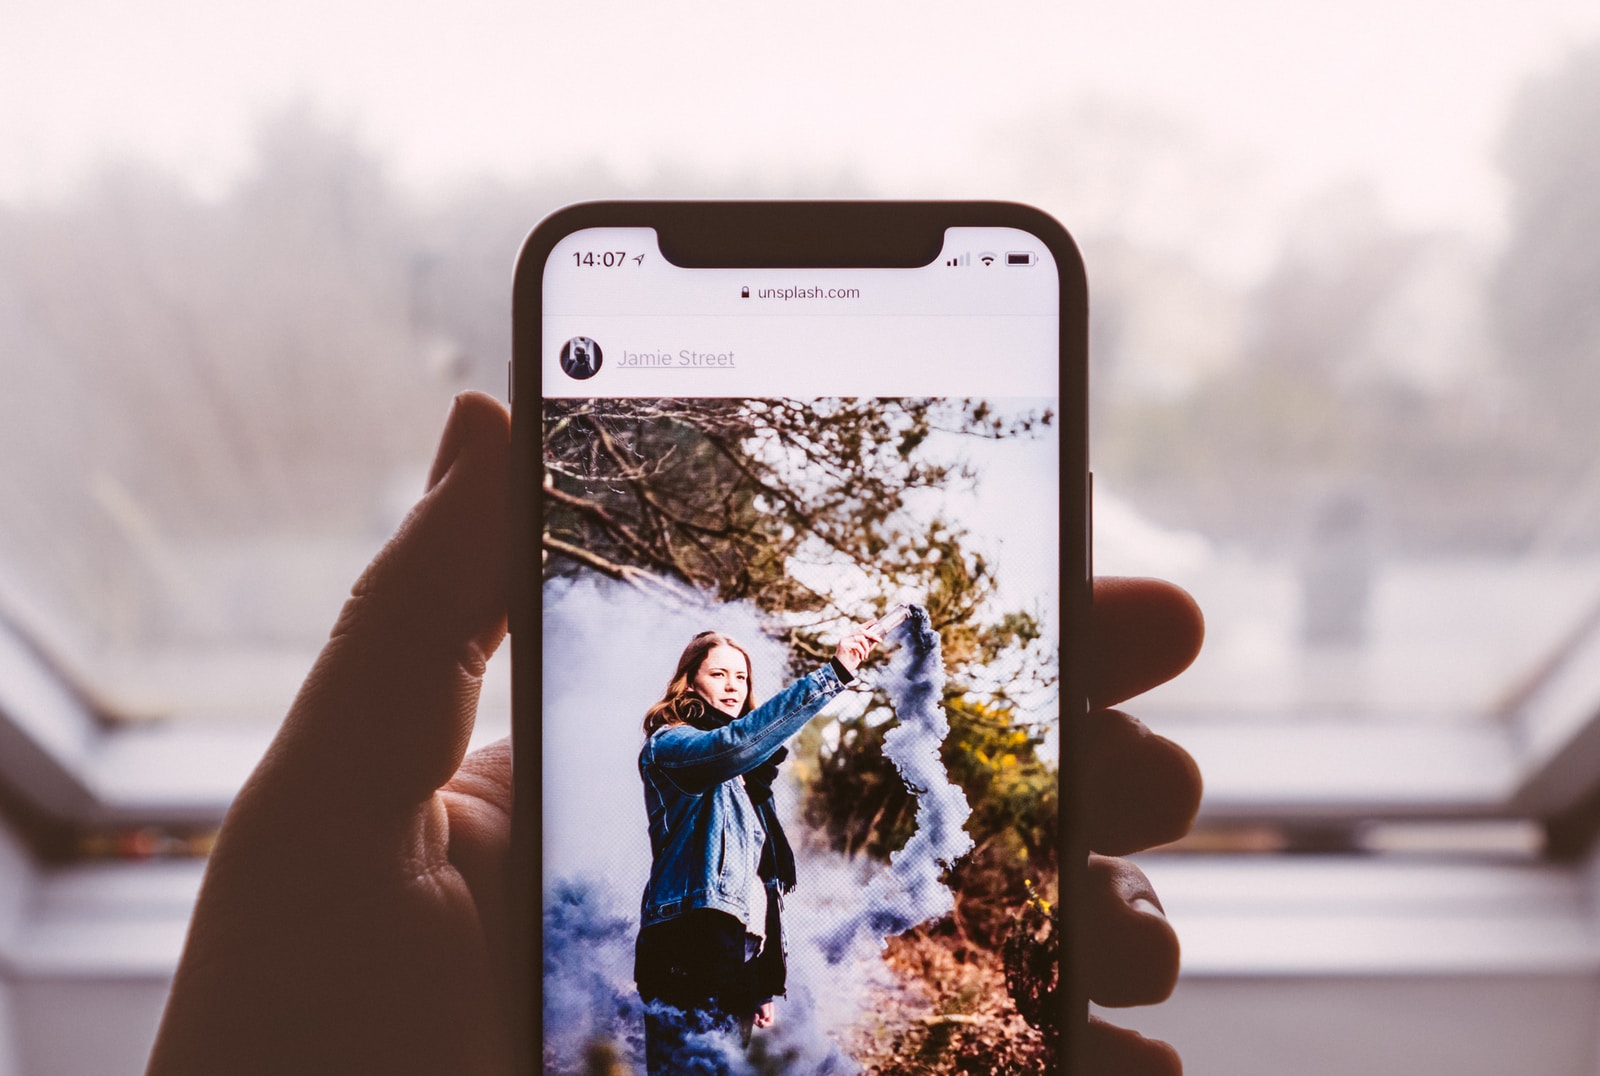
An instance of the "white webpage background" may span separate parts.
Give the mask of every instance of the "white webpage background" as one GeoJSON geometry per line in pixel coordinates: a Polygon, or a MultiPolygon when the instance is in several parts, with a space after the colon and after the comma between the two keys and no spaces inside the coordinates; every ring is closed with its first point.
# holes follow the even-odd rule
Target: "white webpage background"
{"type": "Polygon", "coordinates": [[[1058,276],[1048,251],[1037,238],[1019,230],[952,228],[940,257],[917,269],[681,269],[662,259],[652,229],[589,229],[568,235],[551,251],[544,280],[543,385],[545,396],[892,396],[899,395],[1051,397],[1059,394],[1058,276]],[[597,341],[604,357],[599,374],[582,381],[565,376],[558,361],[563,343],[580,335],[597,341]],[[763,290],[811,288],[857,290],[856,298],[762,298],[763,290]],[[624,252],[620,267],[578,267],[573,253],[624,252]],[[1006,266],[1006,253],[1029,252],[1037,260],[1029,266],[1006,266]],[[665,356],[665,364],[627,365],[628,356],[665,356]],[[693,355],[730,356],[729,364],[699,365],[693,355]],[[982,264],[984,253],[994,254],[994,265],[982,264]]]}

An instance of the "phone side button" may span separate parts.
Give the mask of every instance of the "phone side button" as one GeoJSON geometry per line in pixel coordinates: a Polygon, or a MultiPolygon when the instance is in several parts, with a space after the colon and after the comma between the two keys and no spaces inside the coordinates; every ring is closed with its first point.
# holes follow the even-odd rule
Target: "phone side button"
{"type": "Polygon", "coordinates": [[[1085,513],[1085,564],[1086,578],[1092,581],[1094,577],[1093,552],[1094,529],[1093,520],[1094,497],[1093,496],[1094,478],[1093,471],[1088,471],[1087,475],[1085,513]]]}
{"type": "Polygon", "coordinates": [[[507,403],[514,403],[514,363],[508,359],[507,366],[507,403]]]}

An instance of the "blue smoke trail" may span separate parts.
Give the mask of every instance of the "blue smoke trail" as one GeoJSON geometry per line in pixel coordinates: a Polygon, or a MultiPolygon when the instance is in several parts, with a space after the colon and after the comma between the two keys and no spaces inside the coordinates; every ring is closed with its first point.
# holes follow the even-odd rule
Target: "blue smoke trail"
{"type": "Polygon", "coordinates": [[[945,681],[940,640],[923,607],[912,605],[908,619],[891,635],[904,641],[892,659],[884,685],[900,723],[884,736],[884,751],[917,801],[916,829],[903,847],[891,855],[889,871],[876,877],[868,887],[865,902],[818,940],[829,965],[838,965],[867,936],[880,948],[889,937],[953,910],[955,898],[939,877],[974,845],[963,827],[972,812],[962,789],[950,782],[939,753],[950,728],[941,701],[945,681]]]}
{"type": "Polygon", "coordinates": [[[584,1055],[594,1042],[634,1042],[636,1052],[642,1052],[641,1005],[630,975],[638,916],[619,912],[600,883],[565,880],[555,883],[547,895],[543,918],[544,937],[543,1004],[545,1071],[560,1076],[581,1073],[584,1055]]]}
{"type": "Polygon", "coordinates": [[[645,1003],[634,989],[631,972],[638,916],[622,912],[602,884],[567,880],[552,885],[544,913],[545,955],[543,974],[544,1032],[543,1071],[549,1076],[585,1076],[592,1071],[595,1048],[606,1047],[620,1059],[642,1059],[644,1052],[643,1022],[646,1012],[690,1027],[672,1061],[679,1076],[714,1076],[721,1073],[745,1076],[750,1072],[740,1048],[722,1035],[695,1031],[691,1014],[659,1002],[645,1003]]]}

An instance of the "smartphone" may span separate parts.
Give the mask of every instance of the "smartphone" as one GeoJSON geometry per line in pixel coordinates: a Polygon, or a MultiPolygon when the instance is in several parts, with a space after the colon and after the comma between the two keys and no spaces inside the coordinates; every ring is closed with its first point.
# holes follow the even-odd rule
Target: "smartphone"
{"type": "Polygon", "coordinates": [[[512,376],[516,571],[511,615],[514,725],[513,915],[521,1071],[553,1073],[910,1073],[982,1068],[1071,1073],[1088,1014],[1071,952],[1085,853],[1073,778],[1090,592],[1085,274],[1069,233],[1036,208],[988,202],[610,202],[572,205],[541,222],[526,241],[515,272],[512,376]]]}

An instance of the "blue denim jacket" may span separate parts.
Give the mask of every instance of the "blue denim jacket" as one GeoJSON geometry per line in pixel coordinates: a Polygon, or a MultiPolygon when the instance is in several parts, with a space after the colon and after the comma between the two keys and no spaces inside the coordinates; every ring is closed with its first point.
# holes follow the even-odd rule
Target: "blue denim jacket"
{"type": "Polygon", "coordinates": [[[659,728],[647,740],[639,756],[653,857],[651,874],[642,899],[641,927],[647,927],[696,909],[714,909],[731,914],[749,927],[752,915],[764,915],[766,910],[749,908],[751,892],[760,890],[755,878],[766,833],[739,777],[765,761],[845,688],[830,664],[796,681],[758,707],[720,729],[707,731],[680,724],[659,728]]]}

